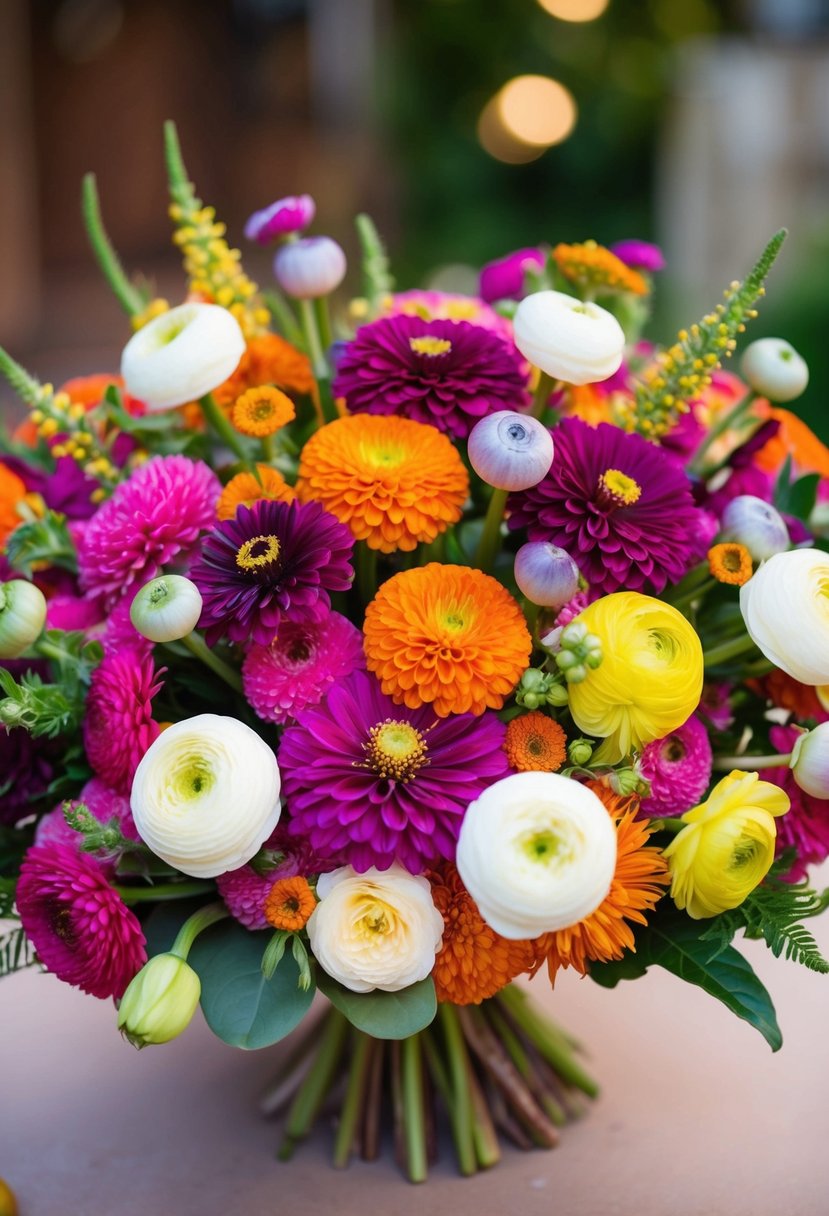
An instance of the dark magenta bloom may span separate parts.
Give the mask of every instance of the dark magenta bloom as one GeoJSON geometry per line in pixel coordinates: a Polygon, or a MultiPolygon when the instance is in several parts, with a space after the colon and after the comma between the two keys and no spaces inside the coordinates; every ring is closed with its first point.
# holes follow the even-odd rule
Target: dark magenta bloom
{"type": "Polygon", "coordinates": [[[454,858],[461,822],[469,804],[487,786],[509,772],[502,745],[506,729],[495,714],[460,714],[438,719],[428,705],[415,710],[394,703],[374,677],[357,670],[332,686],[321,706],[300,712],[297,724],[284,731],[278,753],[292,834],[305,838],[319,854],[340,856],[361,873],[372,867],[384,870],[397,861],[415,874],[440,860],[454,858]]]}
{"type": "Polygon", "coordinates": [[[509,496],[510,529],[526,529],[530,540],[545,540],[568,551],[592,589],[607,594],[621,589],[661,592],[668,583],[678,582],[699,557],[697,538],[708,522],[704,513],[694,504],[689,480],[673,459],[640,436],[604,423],[593,429],[578,418],[565,419],[554,431],[555,459],[547,476],[533,488],[509,496]]]}
{"type": "Polygon", "coordinates": [[[536,248],[523,248],[483,266],[480,272],[479,293],[484,302],[490,303],[503,299],[521,299],[524,293],[524,283],[526,269],[542,270],[546,260],[544,252],[536,248]]]}
{"type": "Polygon", "coordinates": [[[281,621],[319,621],[330,609],[329,592],[348,590],[354,577],[350,561],[354,542],[350,531],[317,503],[282,502],[262,499],[250,506],[238,506],[234,519],[221,522],[204,539],[201,556],[189,572],[203,597],[203,609],[199,624],[211,646],[224,637],[239,643],[251,641],[266,646],[273,640],[281,621]]]}
{"type": "MultiPolygon", "coordinates": [[[[59,754],[56,744],[44,738],[33,739],[27,730],[20,726],[9,730],[0,724],[0,824],[12,826],[36,809],[32,805],[45,795],[54,775],[54,766],[59,754]]],[[[14,674],[16,678],[34,666],[30,661],[21,661],[14,674]]],[[[2,667],[7,670],[12,668],[12,661],[4,661],[2,667]]]]}
{"type": "Polygon", "coordinates": [[[309,195],[287,196],[252,214],[244,227],[245,237],[262,245],[266,245],[279,238],[303,230],[313,221],[316,209],[314,200],[309,195]]]}
{"type": "Polygon", "coordinates": [[[665,259],[661,248],[655,244],[636,239],[629,239],[617,242],[610,246],[610,250],[630,268],[651,273],[662,270],[665,266],[665,259]]]}
{"type": "Polygon", "coordinates": [[[471,323],[442,320],[427,321],[417,316],[400,314],[380,319],[360,328],[340,359],[333,385],[334,397],[344,397],[350,412],[400,416],[422,423],[430,424],[456,438],[466,439],[480,417],[503,409],[518,410],[529,406],[528,369],[517,350],[496,333],[471,323]]]}

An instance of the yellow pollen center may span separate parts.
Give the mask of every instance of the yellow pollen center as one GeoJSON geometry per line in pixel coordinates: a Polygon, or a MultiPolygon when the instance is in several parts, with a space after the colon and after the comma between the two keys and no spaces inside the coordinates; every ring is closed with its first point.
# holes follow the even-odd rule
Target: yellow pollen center
{"type": "Polygon", "coordinates": [[[431,357],[441,355],[450,352],[452,348],[452,344],[449,340],[437,338],[430,336],[410,338],[410,348],[415,353],[431,357]]]}
{"type": "Polygon", "coordinates": [[[268,565],[278,558],[280,551],[280,544],[278,538],[274,535],[261,535],[244,542],[237,551],[236,558],[236,565],[243,570],[254,570],[268,565]]]}
{"type": "Polygon", "coordinates": [[[640,485],[633,479],[619,470],[610,468],[599,477],[599,483],[602,490],[618,505],[630,506],[638,501],[642,492],[640,485]]]}
{"type": "Polygon", "coordinates": [[[359,909],[359,915],[355,926],[363,937],[384,936],[394,931],[396,922],[393,910],[386,904],[380,900],[368,899],[359,909]]]}
{"type": "Polygon", "coordinates": [[[363,746],[367,759],[367,766],[380,777],[405,783],[412,779],[420,767],[427,763],[427,746],[421,733],[405,721],[388,719],[369,729],[369,739],[363,746]]]}

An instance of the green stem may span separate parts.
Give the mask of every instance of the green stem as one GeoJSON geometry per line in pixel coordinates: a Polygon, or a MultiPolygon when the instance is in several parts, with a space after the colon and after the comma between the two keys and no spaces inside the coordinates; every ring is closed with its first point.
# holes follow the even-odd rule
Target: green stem
{"type": "Polygon", "coordinates": [[[41,387],[37,380],[30,376],[21,365],[14,360],[4,349],[0,346],[0,373],[25,404],[31,407],[36,407],[40,401],[41,387]]]}
{"type": "Polygon", "coordinates": [[[171,952],[186,960],[192,946],[198,935],[215,923],[226,918],[230,915],[226,906],[219,900],[200,909],[191,915],[182,926],[171,948],[171,952]]]}
{"type": "Polygon", "coordinates": [[[158,885],[143,887],[127,887],[117,884],[115,888],[126,904],[154,901],[163,901],[190,897],[216,891],[213,883],[200,881],[158,884],[158,885]]]}
{"type": "Polygon", "coordinates": [[[292,1154],[295,1142],[307,1136],[312,1124],[330,1086],[344,1045],[349,1023],[342,1013],[332,1008],[327,1015],[322,1031],[316,1056],[292,1103],[286,1122],[285,1135],[279,1154],[280,1159],[287,1160],[292,1154]]]}
{"type": "Polygon", "coordinates": [[[265,303],[277,323],[277,327],[285,338],[295,346],[301,346],[303,338],[302,331],[288,302],[282,294],[274,289],[263,291],[265,303]]]}
{"type": "Polygon", "coordinates": [[[200,398],[200,403],[205,419],[225,445],[243,462],[248,463],[248,455],[239,435],[216,402],[211,392],[200,398]]]}
{"type": "Polygon", "coordinates": [[[751,389],[746,395],[729,410],[725,412],[708,432],[694,454],[688,466],[688,473],[701,474],[704,468],[706,455],[715,441],[727,430],[733,426],[749,408],[756,398],[756,393],[751,389]]]}
{"type": "Polygon", "coordinates": [[[789,767],[792,756],[792,752],[788,754],[751,755],[737,755],[716,757],[713,763],[714,771],[729,771],[736,769],[743,771],[756,771],[761,769],[779,767],[789,767]]]}
{"type": "Polygon", "coordinates": [[[509,491],[495,488],[492,492],[486,514],[483,529],[475,557],[475,564],[483,571],[489,573],[492,568],[500,546],[500,530],[509,491]]]}
{"type": "Polygon", "coordinates": [[[676,598],[669,601],[671,606],[681,611],[686,607],[690,606],[693,602],[703,597],[711,590],[718,585],[718,580],[712,577],[703,582],[696,587],[689,590],[684,594],[676,598]]]}
{"type": "Polygon", "coordinates": [[[275,438],[273,434],[269,434],[261,437],[260,441],[262,449],[263,458],[265,462],[272,465],[276,457],[276,451],[275,438]]]}
{"type": "Polygon", "coordinates": [[[237,692],[243,692],[243,686],[240,674],[221,659],[209,648],[201,635],[193,631],[180,640],[183,645],[197,658],[237,692]]]}
{"type": "Polygon", "coordinates": [[[316,317],[313,301],[308,299],[299,300],[300,317],[308,355],[311,360],[313,372],[317,380],[328,380],[330,376],[330,371],[326,361],[316,317]]]}
{"type": "Polygon", "coordinates": [[[355,549],[356,580],[361,603],[366,607],[373,599],[377,590],[377,550],[369,548],[368,544],[363,541],[357,541],[355,549]]]}
{"type": "Polygon", "coordinates": [[[321,425],[337,420],[339,416],[331,390],[331,381],[320,376],[317,380],[317,388],[318,404],[317,409],[321,425]]]}
{"type": "Polygon", "coordinates": [[[95,175],[89,172],[83,177],[82,190],[82,213],[86,230],[95,258],[104,277],[125,313],[132,319],[143,310],[144,302],[140,293],[129,280],[103,225],[95,175]]]}
{"type": "Polygon", "coordinates": [[[164,122],[163,132],[164,136],[165,165],[167,170],[170,193],[176,201],[180,202],[182,194],[189,199],[192,189],[183,160],[176,125],[171,119],[164,122]]]}
{"type": "Polygon", "coordinates": [[[357,1041],[352,1060],[345,1097],[341,1111],[339,1124],[335,1141],[333,1163],[336,1168],[344,1168],[347,1164],[352,1152],[358,1124],[363,1108],[369,1069],[373,1047],[373,1041],[370,1035],[357,1031],[357,1041]]]}
{"type": "Polygon", "coordinates": [[[671,817],[660,817],[652,821],[651,827],[654,831],[663,831],[676,834],[684,829],[687,825],[681,818],[671,817]]]}
{"type": "Polygon", "coordinates": [[[755,642],[747,635],[740,635],[739,637],[730,639],[719,644],[704,652],[703,657],[705,667],[712,667],[723,663],[744,653],[755,648],[755,642]]]}
{"type": "Polygon", "coordinates": [[[333,336],[330,317],[330,310],[328,297],[318,297],[313,302],[314,310],[322,347],[325,353],[329,350],[333,342],[333,336]]]}
{"type": "Polygon", "coordinates": [[[407,1036],[402,1042],[402,1086],[404,1130],[406,1145],[407,1172],[410,1181],[414,1183],[425,1181],[427,1176],[427,1164],[422,1064],[419,1034],[407,1036]]]}
{"type": "Polygon", "coordinates": [[[472,1129],[472,1115],[467,1078],[467,1052],[456,1009],[451,1004],[441,1003],[438,1007],[438,1016],[444,1030],[450,1073],[450,1080],[453,1096],[451,1116],[455,1142],[461,1174],[468,1175],[476,1172],[476,1157],[472,1129]]]}
{"type": "Polygon", "coordinates": [[[594,1097],[598,1094],[598,1085],[581,1067],[574,1057],[572,1042],[554,1025],[535,1013],[522,994],[507,987],[498,996],[509,1010],[513,1019],[564,1082],[581,1090],[589,1096],[594,1097]]]}
{"type": "Polygon", "coordinates": [[[535,418],[541,420],[545,411],[550,397],[558,384],[548,373],[541,371],[534,395],[530,414],[535,418]]]}

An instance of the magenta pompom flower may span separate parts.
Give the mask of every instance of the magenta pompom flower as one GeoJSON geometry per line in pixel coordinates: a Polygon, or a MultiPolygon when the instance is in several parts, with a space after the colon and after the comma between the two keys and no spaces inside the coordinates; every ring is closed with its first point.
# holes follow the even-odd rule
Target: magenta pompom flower
{"type": "Polygon", "coordinates": [[[302,711],[297,724],[284,731],[278,753],[293,834],[306,837],[319,853],[340,856],[361,873],[372,867],[385,870],[397,860],[412,873],[421,873],[429,864],[454,857],[461,822],[468,805],[486,786],[509,771],[502,746],[506,728],[494,714],[464,714],[437,719],[428,705],[415,711],[395,704],[374,678],[358,670],[332,686],[319,708],[302,711]]]}
{"type": "Polygon", "coordinates": [[[128,649],[117,653],[107,654],[92,675],[84,722],[84,743],[87,756],[92,767],[106,785],[121,794],[129,794],[138,763],[161,730],[152,717],[152,698],[162,687],[161,672],[155,672],[151,656],[141,654],[136,650],[128,649]]]}
{"type": "Polygon", "coordinates": [[[640,775],[650,783],[650,794],[641,801],[641,814],[648,817],[675,816],[680,815],[699,803],[710,782],[712,767],[712,751],[706,727],[695,715],[665,737],[646,744],[639,761],[640,775]]]}
{"type": "Polygon", "coordinates": [[[280,626],[277,637],[267,646],[253,645],[245,658],[242,673],[245,696],[260,718],[281,724],[289,723],[305,707],[317,705],[332,682],[356,669],[365,667],[361,632],[347,618],[336,612],[331,612],[318,622],[286,622],[280,626]]]}
{"type": "Polygon", "coordinates": [[[549,473],[535,487],[509,496],[510,529],[526,528],[529,539],[548,541],[568,551],[592,588],[607,594],[621,589],[662,591],[667,584],[679,581],[698,557],[694,537],[700,526],[701,511],[694,505],[689,480],[670,458],[640,436],[604,423],[593,429],[578,418],[564,419],[555,432],[555,459],[549,473]]]}
{"type": "Polygon", "coordinates": [[[269,645],[282,621],[320,621],[330,609],[329,592],[348,590],[354,577],[350,561],[354,541],[350,531],[317,503],[281,502],[262,498],[249,508],[240,504],[233,519],[220,522],[204,540],[201,557],[189,573],[204,598],[200,624],[211,647],[223,636],[241,644],[251,638],[255,644],[269,645]]]}
{"type": "MultiPolygon", "coordinates": [[[[799,787],[789,767],[777,767],[760,771],[760,778],[781,787],[790,798],[790,810],[777,820],[776,856],[792,849],[796,849],[796,858],[785,878],[796,882],[805,876],[808,866],[820,863],[829,856],[829,801],[812,796],[799,787]]],[[[791,752],[800,732],[796,727],[771,727],[769,734],[772,748],[783,755],[791,752]]]]}
{"type": "Polygon", "coordinates": [[[170,563],[185,564],[192,554],[201,533],[214,523],[221,486],[214,473],[202,462],[175,455],[154,458],[138,468],[100,508],[85,530],[79,553],[81,585],[91,596],[102,599],[109,609],[132,587],[142,585],[170,563]]]}
{"type": "Polygon", "coordinates": [[[60,979],[98,998],[120,998],[131,980],[146,960],[145,938],[137,918],[125,905],[94,859],[68,845],[46,844],[31,848],[22,862],[15,898],[22,925],[42,964],[60,979]]]}
{"type": "Polygon", "coordinates": [[[528,368],[513,345],[480,325],[444,320],[427,321],[418,316],[400,314],[379,319],[360,328],[340,359],[333,387],[334,396],[345,398],[350,412],[400,416],[434,426],[456,438],[465,439],[479,418],[502,409],[519,410],[529,405],[528,368]]]}

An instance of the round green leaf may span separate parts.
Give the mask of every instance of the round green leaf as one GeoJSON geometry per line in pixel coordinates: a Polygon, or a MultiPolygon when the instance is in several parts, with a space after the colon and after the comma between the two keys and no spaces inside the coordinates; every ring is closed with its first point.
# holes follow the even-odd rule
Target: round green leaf
{"type": "Polygon", "coordinates": [[[368,993],[352,992],[318,969],[317,978],[319,989],[340,1012],[358,1029],[379,1039],[403,1039],[422,1030],[432,1022],[436,1014],[437,1006],[434,982],[431,976],[398,992],[373,991],[368,993]]]}

